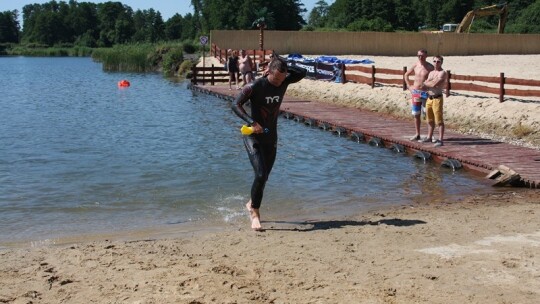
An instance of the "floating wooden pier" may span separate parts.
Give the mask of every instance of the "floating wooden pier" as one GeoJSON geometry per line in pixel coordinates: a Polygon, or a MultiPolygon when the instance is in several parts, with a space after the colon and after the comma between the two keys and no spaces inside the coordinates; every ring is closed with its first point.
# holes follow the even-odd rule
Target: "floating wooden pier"
{"type": "MultiPolygon", "coordinates": [[[[415,133],[413,119],[403,120],[384,114],[312,101],[293,98],[285,96],[281,109],[285,117],[303,123],[341,133],[363,142],[392,149],[398,152],[405,152],[419,158],[430,159],[455,169],[462,166],[472,170],[486,174],[486,178],[492,179],[494,186],[517,186],[540,189],[540,151],[533,149],[468,135],[460,134],[447,129],[445,133],[444,146],[434,148],[433,143],[422,143],[408,140],[415,133]]],[[[237,90],[229,90],[227,86],[190,85],[192,90],[212,95],[232,101],[238,94],[237,90]]],[[[423,135],[427,133],[426,123],[422,122],[423,135]]]]}

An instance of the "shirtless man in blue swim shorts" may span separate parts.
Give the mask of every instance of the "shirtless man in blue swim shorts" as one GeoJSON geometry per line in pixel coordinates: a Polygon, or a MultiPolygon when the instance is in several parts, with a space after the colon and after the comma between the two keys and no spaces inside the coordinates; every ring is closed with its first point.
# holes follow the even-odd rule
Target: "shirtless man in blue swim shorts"
{"type": "Polygon", "coordinates": [[[411,112],[414,117],[416,135],[410,138],[412,141],[421,139],[420,134],[420,130],[422,106],[425,105],[427,97],[427,92],[422,90],[422,85],[427,78],[429,73],[434,70],[434,66],[426,61],[427,57],[427,52],[424,48],[417,52],[418,61],[410,67],[404,75],[404,80],[411,93],[412,100],[412,110],[411,112]],[[414,82],[411,84],[409,77],[414,71],[414,82]]]}

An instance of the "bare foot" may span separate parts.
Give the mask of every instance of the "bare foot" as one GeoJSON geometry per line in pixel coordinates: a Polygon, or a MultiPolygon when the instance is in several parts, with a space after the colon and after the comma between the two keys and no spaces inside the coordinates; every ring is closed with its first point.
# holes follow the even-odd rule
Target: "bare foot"
{"type": "Polygon", "coordinates": [[[251,224],[251,228],[256,231],[261,231],[262,229],[260,221],[260,216],[259,209],[255,209],[251,207],[251,199],[246,205],[246,207],[248,210],[250,214],[251,224]]]}

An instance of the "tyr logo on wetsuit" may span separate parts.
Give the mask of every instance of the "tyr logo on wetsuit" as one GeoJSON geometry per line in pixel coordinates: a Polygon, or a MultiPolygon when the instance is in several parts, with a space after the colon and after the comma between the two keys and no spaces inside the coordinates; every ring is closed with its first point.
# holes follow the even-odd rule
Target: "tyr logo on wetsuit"
{"type": "Polygon", "coordinates": [[[280,102],[280,96],[275,96],[273,97],[266,97],[266,102],[267,104],[276,103],[280,102]]]}

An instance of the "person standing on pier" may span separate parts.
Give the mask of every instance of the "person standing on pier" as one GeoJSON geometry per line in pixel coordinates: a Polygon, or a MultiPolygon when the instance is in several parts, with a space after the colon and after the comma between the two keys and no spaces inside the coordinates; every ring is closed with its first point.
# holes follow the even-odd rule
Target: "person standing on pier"
{"type": "Polygon", "coordinates": [[[414,117],[416,135],[410,138],[411,141],[417,141],[421,139],[420,134],[421,117],[422,109],[425,105],[427,97],[427,93],[422,90],[422,85],[427,78],[429,73],[434,70],[433,65],[426,61],[427,55],[427,50],[421,48],[417,53],[418,61],[410,67],[404,75],[404,80],[411,93],[412,99],[412,114],[414,117]],[[411,85],[409,77],[414,72],[414,80],[411,85]]]}
{"type": "Polygon", "coordinates": [[[443,110],[443,89],[445,88],[447,77],[447,73],[442,69],[443,57],[441,56],[435,56],[433,60],[435,67],[435,69],[429,73],[427,80],[422,84],[422,89],[428,92],[428,97],[426,105],[426,118],[428,125],[428,134],[426,138],[421,141],[426,142],[432,142],[432,138],[435,125],[437,125],[439,129],[439,139],[435,141],[434,147],[442,146],[443,144],[444,131],[443,110]]]}
{"type": "Polygon", "coordinates": [[[239,84],[239,58],[237,53],[236,50],[232,50],[230,49],[228,50],[229,56],[227,60],[227,70],[229,74],[229,90],[232,90],[232,82],[234,81],[236,85],[236,89],[240,89],[239,84]]]}
{"type": "Polygon", "coordinates": [[[252,60],[245,50],[242,49],[240,52],[239,63],[239,68],[240,72],[242,75],[243,86],[244,86],[252,82],[253,78],[252,77],[252,72],[254,65],[252,60]]]}
{"type": "Polygon", "coordinates": [[[264,76],[243,87],[233,103],[232,108],[235,113],[252,127],[254,133],[243,137],[244,144],[254,171],[255,175],[251,190],[251,197],[246,206],[250,216],[252,229],[258,231],[262,230],[259,211],[265,186],[276,157],[277,147],[277,122],[283,98],[289,84],[297,82],[306,76],[306,70],[298,67],[287,67],[286,61],[278,56],[274,55],[264,76]],[[243,106],[249,101],[251,105],[249,114],[243,106]]]}

